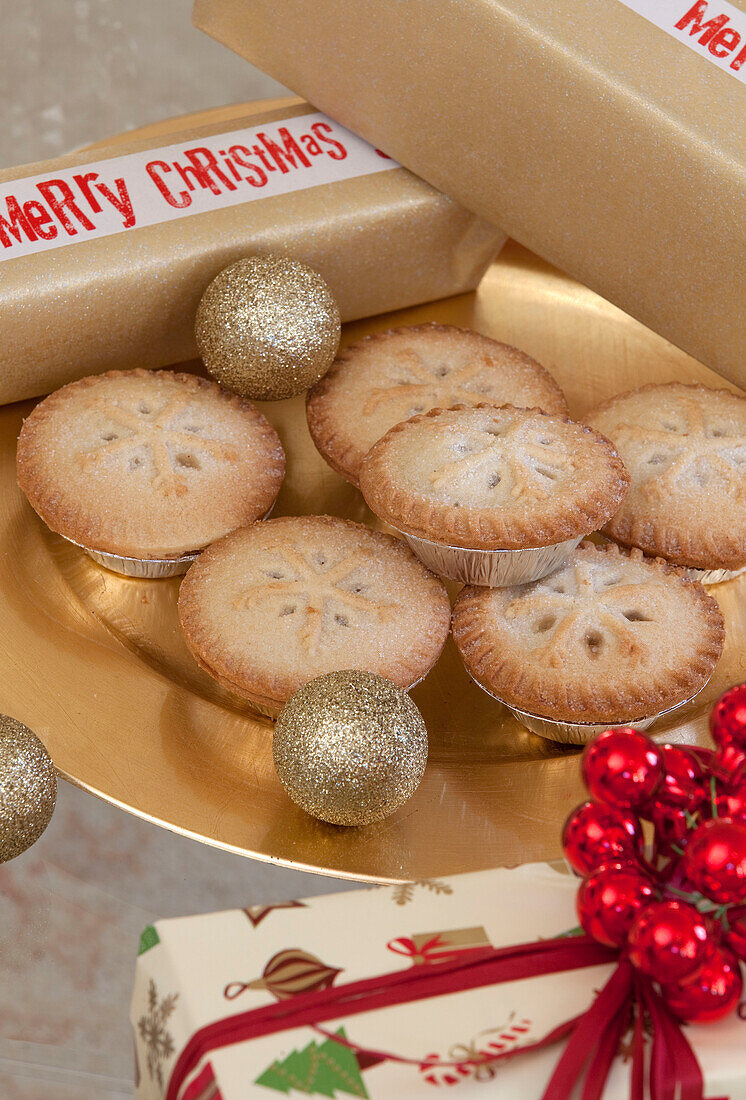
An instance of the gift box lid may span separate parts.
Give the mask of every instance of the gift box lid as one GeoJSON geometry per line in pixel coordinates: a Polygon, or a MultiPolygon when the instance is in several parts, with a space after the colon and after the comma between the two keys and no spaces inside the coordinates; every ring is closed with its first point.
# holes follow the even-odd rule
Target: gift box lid
{"type": "Polygon", "coordinates": [[[195,0],[195,23],[469,208],[503,227],[514,238],[571,274],[731,380],[746,385],[739,322],[746,297],[743,257],[746,250],[746,0],[406,0],[195,0]]]}
{"type": "MultiPolygon", "coordinates": [[[[537,1043],[589,1007],[615,968],[607,960],[549,974],[543,964],[532,976],[479,987],[452,989],[409,1001],[405,997],[374,1001],[369,979],[420,974],[433,979],[455,960],[475,960],[488,949],[560,936],[562,945],[575,922],[576,879],[545,864],[529,865],[411,883],[159,922],[145,930],[141,941],[131,1011],[136,1046],[137,1100],[245,1100],[278,1095],[360,1096],[375,1100],[437,1096],[433,1090],[458,1084],[457,1094],[465,1100],[487,1094],[496,1100],[541,1096],[563,1047],[561,1042],[513,1054],[537,1043]],[[256,1026],[257,1016],[283,1017],[310,997],[317,1011],[274,1032],[256,1026]],[[361,981],[369,985],[346,1002],[348,1011],[318,1016],[318,1002],[361,981]]],[[[717,1024],[685,1029],[704,1073],[708,1097],[745,1095],[746,1063],[739,1040],[743,1024],[737,1013],[717,1024]]],[[[623,1033],[603,1100],[621,1100],[629,1094],[631,1027],[623,1033]]]]}

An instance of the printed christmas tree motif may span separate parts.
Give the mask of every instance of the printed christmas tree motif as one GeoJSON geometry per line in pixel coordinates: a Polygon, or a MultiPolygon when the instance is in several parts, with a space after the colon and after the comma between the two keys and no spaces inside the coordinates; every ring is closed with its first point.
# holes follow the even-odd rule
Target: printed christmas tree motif
{"type": "Polygon", "coordinates": [[[314,955],[297,948],[282,951],[273,956],[265,966],[262,977],[246,983],[240,982],[229,983],[225,988],[224,995],[226,999],[232,1000],[251,989],[266,989],[279,1000],[287,999],[299,994],[330,988],[342,970],[327,965],[314,955]]]}
{"type": "Polygon", "coordinates": [[[412,882],[403,883],[391,888],[391,895],[396,904],[403,906],[412,901],[416,888],[421,888],[432,892],[438,895],[449,895],[453,893],[452,887],[447,883],[436,880],[419,880],[412,882]]]}
{"type": "Polygon", "coordinates": [[[428,1054],[420,1069],[424,1079],[430,1085],[454,1085],[467,1078],[480,1082],[491,1081],[499,1070],[499,1058],[523,1043],[531,1029],[531,1021],[525,1018],[517,1019],[512,1012],[506,1024],[501,1027],[485,1030],[469,1042],[453,1044],[444,1059],[439,1053],[428,1054]]]}
{"type": "Polygon", "coordinates": [[[453,475],[478,472],[494,492],[496,504],[501,500],[531,500],[546,496],[560,480],[575,468],[566,448],[552,447],[552,439],[539,432],[534,442],[523,423],[502,429],[496,425],[485,429],[459,427],[454,430],[453,451],[456,457],[431,474],[430,479],[435,489],[452,483],[453,475]]]}
{"type": "Polygon", "coordinates": [[[316,654],[326,632],[343,630],[353,624],[355,615],[368,616],[384,621],[390,614],[390,605],[365,596],[368,585],[362,579],[355,580],[354,574],[370,560],[370,556],[362,553],[353,554],[336,563],[330,562],[326,554],[320,551],[308,556],[286,546],[269,547],[271,558],[263,570],[269,581],[252,585],[233,604],[239,610],[278,601],[278,617],[297,614],[303,618],[299,636],[304,647],[310,654],[316,654]]]}
{"type": "Polygon", "coordinates": [[[537,655],[542,654],[550,666],[556,667],[565,659],[568,643],[580,639],[590,659],[599,654],[610,636],[621,651],[629,655],[639,655],[647,652],[647,645],[641,636],[639,624],[660,619],[662,612],[659,602],[664,589],[649,581],[642,583],[618,583],[613,578],[613,568],[580,561],[571,568],[560,571],[543,581],[536,582],[507,606],[505,616],[507,620],[531,616],[536,620],[535,631],[551,633],[545,645],[535,651],[537,655]]]}
{"type": "Polygon", "coordinates": [[[300,908],[307,908],[308,906],[303,902],[293,900],[272,905],[259,905],[251,906],[242,910],[255,928],[271,913],[277,910],[300,908]]]}
{"type": "Polygon", "coordinates": [[[239,455],[236,448],[218,440],[206,436],[203,424],[193,422],[202,418],[195,416],[187,395],[180,395],[170,399],[158,412],[152,409],[149,402],[143,400],[135,413],[118,406],[92,401],[90,407],[101,413],[107,423],[101,435],[102,445],[81,454],[84,468],[99,462],[103,458],[122,452],[126,455],[129,468],[134,470],[147,460],[150,464],[153,486],[163,489],[165,494],[174,493],[182,496],[188,489],[188,482],[184,472],[187,468],[199,469],[206,454],[216,459],[234,463],[239,455]]]}
{"type": "MultiPolygon", "coordinates": [[[[360,1067],[355,1052],[346,1046],[330,1038],[320,1044],[313,1041],[301,1051],[294,1051],[281,1061],[276,1061],[255,1080],[255,1084],[286,1094],[292,1091],[333,1098],[339,1093],[366,1098],[368,1094],[362,1079],[360,1067]]],[[[334,1034],[346,1040],[345,1031],[341,1028],[334,1034]]]]}
{"type": "Polygon", "coordinates": [[[483,390],[468,388],[467,384],[486,369],[494,368],[494,364],[487,358],[477,358],[460,367],[452,368],[441,366],[433,370],[429,369],[415,350],[408,349],[397,355],[403,379],[388,386],[373,389],[363,408],[363,415],[370,415],[378,411],[380,407],[394,401],[399,402],[404,398],[414,402],[413,412],[422,412],[435,405],[445,408],[461,403],[472,405],[485,396],[483,390]]]}
{"type": "Polygon", "coordinates": [[[168,995],[159,1001],[156,983],[151,978],[148,993],[148,1013],[142,1016],[138,1022],[138,1030],[147,1050],[147,1068],[151,1078],[157,1081],[159,1087],[163,1088],[163,1064],[175,1051],[173,1037],[164,1025],[173,1012],[178,998],[178,994],[168,995]]]}
{"type": "Polygon", "coordinates": [[[614,428],[614,438],[624,443],[625,439],[639,440],[651,446],[646,461],[653,476],[643,485],[646,492],[667,497],[676,486],[677,479],[688,476],[706,485],[714,476],[723,482],[739,501],[746,495],[746,441],[741,434],[730,434],[726,422],[714,424],[706,423],[702,407],[695,397],[678,393],[674,398],[678,407],[677,414],[662,414],[657,428],[622,422],[614,428]]]}

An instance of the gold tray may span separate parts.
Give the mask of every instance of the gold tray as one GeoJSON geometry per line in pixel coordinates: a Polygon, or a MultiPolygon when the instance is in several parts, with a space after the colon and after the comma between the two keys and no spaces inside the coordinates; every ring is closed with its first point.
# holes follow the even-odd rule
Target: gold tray
{"type": "MultiPolygon", "coordinates": [[[[305,815],[288,800],[273,771],[270,727],[197,668],[182,641],[175,612],[179,580],[147,581],[123,578],[107,571],[42,525],[18,491],[14,474],[15,439],[30,403],[0,408],[0,619],[0,709],[28,724],[45,740],[63,777],[140,816],[200,840],[259,859],[337,876],[378,881],[415,880],[560,855],[559,828],[570,808],[583,797],[576,752],[533,735],[470,681],[450,640],[437,667],[412,693],[428,724],[431,748],[428,770],[415,797],[388,821],[356,830],[325,825],[305,815]]],[[[578,416],[600,399],[649,381],[678,379],[724,385],[721,379],[607,303],[514,244],[509,244],[476,293],[346,326],[344,342],[390,326],[432,320],[469,326],[528,350],[551,370],[567,393],[572,412],[578,416]]],[[[288,453],[288,475],[274,514],[328,512],[373,523],[359,493],[331,471],[315,451],[306,428],[302,398],[262,406],[280,433],[288,453]]],[[[724,688],[746,678],[746,576],[712,588],[727,618],[727,649],[714,677],[697,701],[654,729],[655,734],[675,741],[706,743],[709,706],[724,688]]]]}

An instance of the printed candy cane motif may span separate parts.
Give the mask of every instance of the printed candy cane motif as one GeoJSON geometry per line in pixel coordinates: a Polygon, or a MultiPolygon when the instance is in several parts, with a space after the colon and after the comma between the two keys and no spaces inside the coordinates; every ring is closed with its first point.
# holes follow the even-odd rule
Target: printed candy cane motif
{"type": "Polygon", "coordinates": [[[530,1032],[532,1022],[526,1018],[514,1022],[512,1013],[504,1027],[485,1030],[468,1043],[456,1043],[449,1049],[447,1060],[436,1053],[428,1055],[421,1068],[424,1080],[429,1084],[437,1086],[457,1084],[468,1077],[481,1082],[490,1081],[499,1070],[493,1059],[498,1055],[504,1055],[507,1051],[521,1043],[530,1032]],[[496,1036],[486,1042],[480,1040],[487,1036],[496,1036]],[[479,1064],[481,1058],[485,1064],[479,1064]]]}

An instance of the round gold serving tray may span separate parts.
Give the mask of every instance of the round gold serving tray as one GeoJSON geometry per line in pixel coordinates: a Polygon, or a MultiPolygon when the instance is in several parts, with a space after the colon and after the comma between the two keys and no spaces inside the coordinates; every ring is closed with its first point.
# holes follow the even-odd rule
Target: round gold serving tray
{"type": "MultiPolygon", "coordinates": [[[[560,823],[582,796],[577,752],[532,734],[470,681],[450,640],[438,665],[412,693],[426,720],[430,736],[430,760],[423,783],[413,799],[388,821],[358,829],[329,826],[311,819],[288,800],[272,768],[271,724],[255,717],[194,664],[181,637],[175,609],[180,579],[145,581],[118,576],[93,563],[84,552],[45,529],[14,484],[15,440],[31,403],[0,408],[0,710],[25,722],[45,740],[63,777],[137,815],[197,839],[255,858],[337,876],[378,881],[415,880],[558,856],[560,823]]],[[[720,378],[589,291],[511,242],[474,293],[346,326],[342,341],[349,343],[369,332],[430,320],[467,326],[521,347],[547,366],[565,390],[574,416],[615,393],[652,381],[684,380],[724,386],[720,378]]],[[[301,398],[261,406],[279,432],[288,454],[288,475],[274,514],[329,513],[374,523],[360,495],[326,466],[310,442],[301,398]]],[[[651,732],[673,741],[708,743],[707,716],[711,703],[725,687],[746,678],[746,576],[712,588],[726,616],[728,644],[714,678],[698,699],[651,732]]]]}
{"type": "MultiPolygon", "coordinates": [[[[0,709],[27,723],[45,740],[61,773],[75,783],[140,816],[196,838],[254,857],[338,876],[378,880],[420,879],[559,855],[559,827],[570,808],[582,798],[577,753],[532,734],[469,680],[450,640],[438,665],[412,693],[429,728],[431,751],[426,777],[413,799],[388,821],[356,830],[324,825],[305,815],[287,799],[272,769],[271,725],[255,717],[195,666],[181,637],[175,608],[180,579],[147,581],[124,578],[107,571],[41,524],[15,486],[14,443],[30,402],[0,409],[0,616],[0,709]]],[[[434,320],[468,326],[526,349],[551,370],[566,391],[574,415],[614,393],[653,380],[683,379],[723,385],[722,380],[610,305],[511,243],[474,293],[346,327],[345,343],[392,325],[434,320]]],[[[308,437],[302,398],[261,406],[281,435],[288,454],[288,475],[274,514],[329,513],[374,522],[359,494],[324,464],[308,437]]],[[[696,703],[653,731],[669,740],[707,742],[707,709],[723,688],[746,677],[746,576],[711,588],[727,616],[727,650],[710,684],[696,703]]]]}

